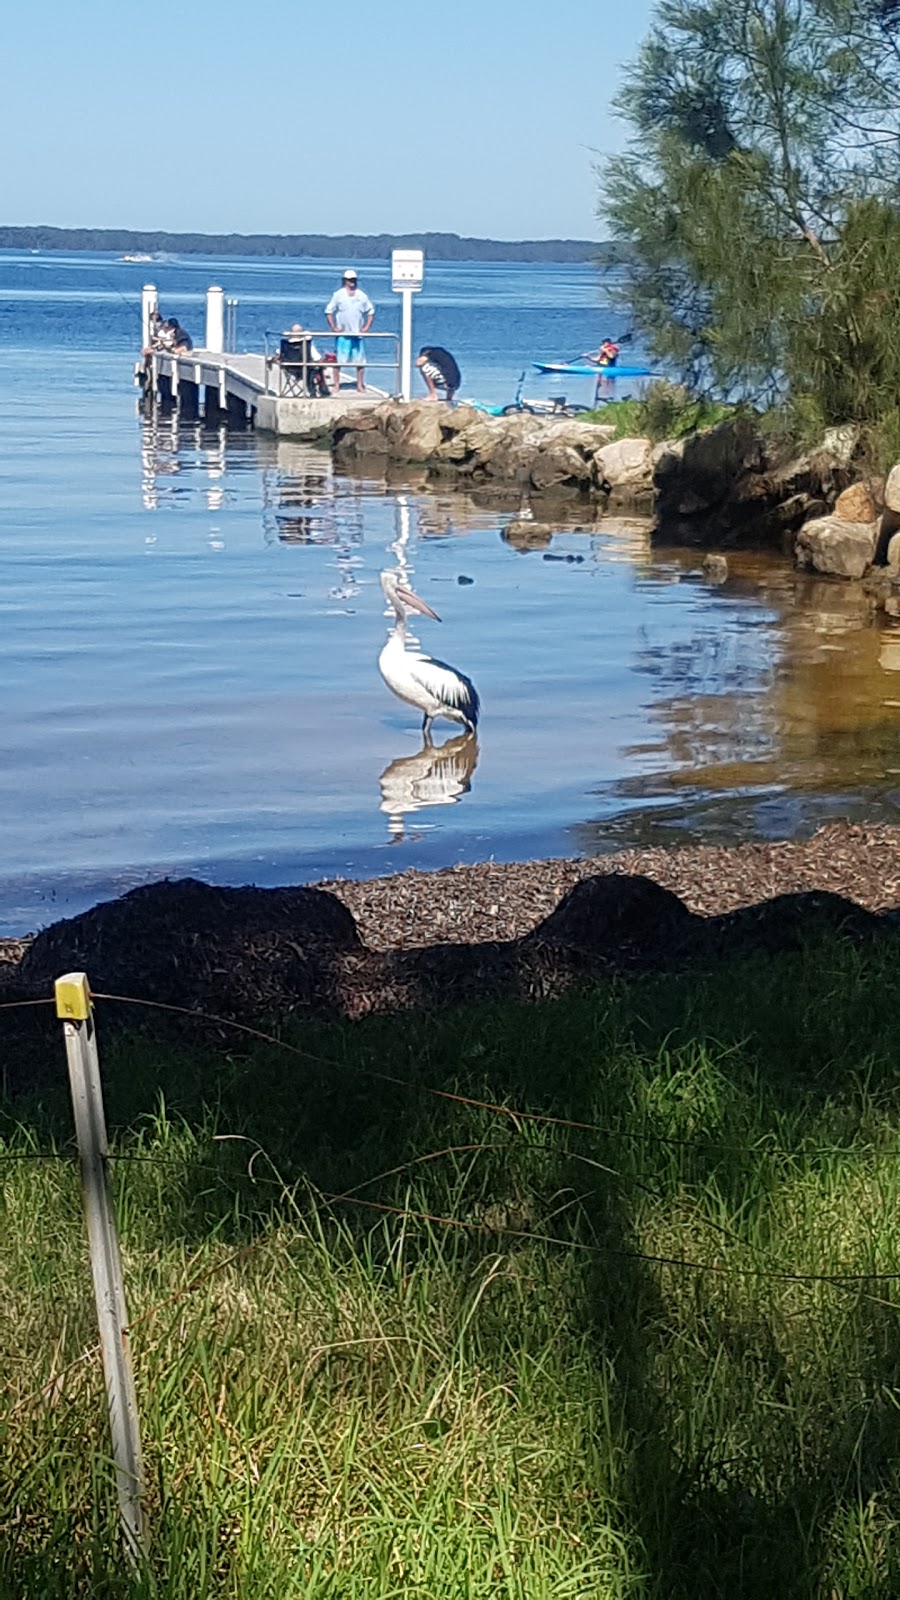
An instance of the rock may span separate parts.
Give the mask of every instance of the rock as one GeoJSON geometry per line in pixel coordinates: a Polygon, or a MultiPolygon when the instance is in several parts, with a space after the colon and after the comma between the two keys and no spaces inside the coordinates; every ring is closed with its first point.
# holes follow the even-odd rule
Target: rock
{"type": "Polygon", "coordinates": [[[666,442],[653,452],[652,479],[656,494],[656,517],[655,534],[660,540],[693,543],[703,542],[711,536],[722,543],[722,519],[733,503],[737,483],[748,471],[761,469],[762,447],[753,425],[746,419],[737,418],[677,441],[666,442]],[[711,529],[709,513],[716,511],[715,532],[711,529]]]}
{"type": "Polygon", "coordinates": [[[886,555],[886,566],[892,576],[900,575],[900,531],[892,534],[888,543],[886,555]]]}
{"type": "Polygon", "coordinates": [[[867,486],[861,482],[857,482],[839,494],[835,503],[834,512],[835,516],[846,522],[857,523],[872,523],[876,518],[876,508],[871,494],[867,486]]]}
{"type": "Polygon", "coordinates": [[[501,532],[502,539],[515,548],[524,551],[545,548],[550,544],[554,533],[559,530],[552,524],[528,519],[512,519],[501,532]]]}
{"type": "Polygon", "coordinates": [[[538,490],[567,485],[576,487],[591,480],[592,464],[579,450],[564,442],[557,442],[554,438],[549,445],[538,450],[531,463],[530,476],[532,486],[538,490]]]}
{"type": "Polygon", "coordinates": [[[441,445],[443,437],[441,424],[443,407],[433,401],[420,401],[384,410],[383,427],[392,458],[408,462],[425,462],[433,457],[441,445]]]}
{"type": "Polygon", "coordinates": [[[652,460],[653,446],[648,438],[627,438],[606,444],[594,452],[594,461],[598,479],[614,490],[647,490],[652,486],[653,473],[652,460]]]}
{"type": "Polygon", "coordinates": [[[886,509],[895,513],[900,513],[900,462],[892,468],[886,482],[884,492],[884,504],[886,509]]]}
{"type": "Polygon", "coordinates": [[[727,558],[719,554],[708,554],[702,564],[703,573],[707,581],[719,584],[727,580],[729,573],[727,558]]]}
{"type": "Polygon", "coordinates": [[[877,539],[877,523],[846,522],[834,515],[815,519],[803,525],[798,535],[795,548],[797,564],[801,567],[810,568],[822,573],[848,578],[861,578],[873,561],[877,539]]]}
{"type": "Polygon", "coordinates": [[[547,438],[555,445],[567,444],[589,456],[612,440],[616,432],[616,425],[581,422],[577,419],[549,417],[545,420],[547,438]]]}
{"type": "Polygon", "coordinates": [[[858,446],[858,429],[830,429],[816,449],[801,456],[780,457],[777,449],[759,435],[750,419],[739,417],[659,449],[653,462],[656,499],[654,536],[658,541],[702,545],[768,544],[780,547],[812,514],[827,512],[836,495],[850,483],[852,457],[858,446]]]}
{"type": "Polygon", "coordinates": [[[836,470],[849,470],[859,445],[860,431],[856,424],[849,423],[826,429],[816,454],[826,457],[836,470]]]}
{"type": "Polygon", "coordinates": [[[363,411],[357,415],[349,414],[336,425],[332,438],[332,452],[337,462],[351,462],[355,460],[377,458],[384,460],[389,455],[388,443],[383,431],[376,421],[374,411],[363,411]]]}

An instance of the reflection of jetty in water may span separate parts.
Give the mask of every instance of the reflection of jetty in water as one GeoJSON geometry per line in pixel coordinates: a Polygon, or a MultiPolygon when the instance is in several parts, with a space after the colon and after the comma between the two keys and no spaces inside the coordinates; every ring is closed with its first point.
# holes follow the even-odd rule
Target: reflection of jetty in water
{"type": "Polygon", "coordinates": [[[142,502],[146,510],[156,511],[168,501],[192,492],[198,485],[192,475],[201,474],[208,511],[215,512],[222,510],[226,498],[225,487],[227,429],[207,426],[201,422],[184,424],[176,415],[154,412],[141,418],[141,442],[142,502]]]}
{"type": "Polygon", "coordinates": [[[425,808],[456,803],[470,788],[479,753],[476,734],[466,733],[451,739],[439,746],[427,744],[415,755],[398,758],[386,767],[380,778],[381,796],[380,810],[388,815],[390,835],[398,843],[405,838],[405,816],[425,808]]]}
{"type": "Polygon", "coordinates": [[[358,491],[349,495],[343,492],[338,506],[331,456],[326,450],[297,441],[279,440],[275,448],[275,463],[263,469],[263,530],[266,541],[292,545],[325,545],[334,547],[338,579],[329,591],[329,599],[345,603],[359,593],[357,572],[362,563],[354,548],[362,545],[364,538],[362,497],[358,491]]]}

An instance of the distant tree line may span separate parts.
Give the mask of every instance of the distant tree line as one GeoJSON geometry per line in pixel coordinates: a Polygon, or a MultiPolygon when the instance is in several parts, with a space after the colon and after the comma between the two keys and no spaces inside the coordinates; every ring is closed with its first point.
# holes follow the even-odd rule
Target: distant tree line
{"type": "Polygon", "coordinates": [[[128,253],[158,253],[257,256],[266,257],[375,259],[388,257],[394,248],[422,248],[429,260],[504,262],[539,262],[616,264],[623,256],[620,244],[580,240],[553,239],[510,241],[465,237],[450,233],[342,235],[303,234],[299,235],[179,233],[117,229],[78,229],[43,226],[24,227],[0,226],[0,248],[128,253]]]}

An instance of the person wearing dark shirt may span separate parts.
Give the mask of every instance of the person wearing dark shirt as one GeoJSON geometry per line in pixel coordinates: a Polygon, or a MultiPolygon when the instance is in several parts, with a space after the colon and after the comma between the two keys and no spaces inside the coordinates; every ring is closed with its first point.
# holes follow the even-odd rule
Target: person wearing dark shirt
{"type": "Polygon", "coordinates": [[[167,325],[171,332],[171,343],[170,347],[174,353],[182,353],[192,351],[193,345],[191,337],[176,319],[172,317],[167,325]]]}
{"type": "Polygon", "coordinates": [[[422,348],[416,360],[416,366],[420,371],[428,389],[431,398],[452,402],[461,382],[460,370],[453,355],[442,347],[427,346],[422,348]]]}

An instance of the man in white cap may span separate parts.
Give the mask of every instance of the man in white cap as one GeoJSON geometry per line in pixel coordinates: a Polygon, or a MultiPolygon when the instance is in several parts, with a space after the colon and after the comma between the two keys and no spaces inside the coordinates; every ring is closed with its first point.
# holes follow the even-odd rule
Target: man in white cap
{"type": "Polygon", "coordinates": [[[359,289],[356,270],[348,267],[343,274],[341,288],[334,293],[325,310],[329,326],[337,335],[338,389],[340,385],[340,368],[345,365],[355,365],[357,373],[357,391],[364,392],[364,371],[366,359],[362,336],[370,329],[375,313],[375,309],[365,292],[359,289]]]}

